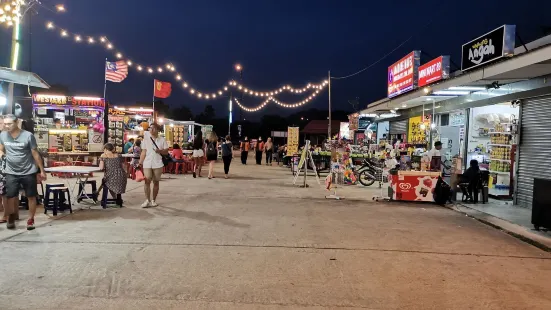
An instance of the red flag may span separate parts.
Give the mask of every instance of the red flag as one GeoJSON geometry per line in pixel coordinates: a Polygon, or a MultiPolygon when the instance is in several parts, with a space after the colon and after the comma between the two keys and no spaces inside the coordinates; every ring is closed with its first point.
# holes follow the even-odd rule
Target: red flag
{"type": "Polygon", "coordinates": [[[171,84],[168,82],[163,82],[155,79],[154,82],[154,97],[159,98],[166,98],[170,96],[171,92],[171,84]]]}

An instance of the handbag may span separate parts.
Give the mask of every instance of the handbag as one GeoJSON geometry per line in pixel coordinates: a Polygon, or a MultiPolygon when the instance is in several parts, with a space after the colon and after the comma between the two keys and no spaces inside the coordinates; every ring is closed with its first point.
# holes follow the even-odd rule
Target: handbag
{"type": "Polygon", "coordinates": [[[135,174],[135,181],[137,182],[141,182],[145,180],[145,177],[143,171],[140,169],[136,169],[135,174]]]}
{"type": "MultiPolygon", "coordinates": [[[[165,166],[169,165],[172,161],[171,157],[168,155],[160,154],[162,158],[163,166],[165,166]]],[[[156,143],[152,137],[150,137],[151,140],[154,146],[159,150],[160,150],[156,143]]]]}

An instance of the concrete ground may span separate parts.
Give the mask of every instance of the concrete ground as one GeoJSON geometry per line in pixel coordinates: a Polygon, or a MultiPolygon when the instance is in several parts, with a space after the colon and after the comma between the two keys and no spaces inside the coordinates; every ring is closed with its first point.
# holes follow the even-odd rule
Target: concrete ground
{"type": "Polygon", "coordinates": [[[308,189],[293,187],[290,172],[285,168],[250,165],[244,166],[234,160],[231,169],[232,179],[222,179],[222,164],[216,167],[217,178],[212,180],[181,175],[161,181],[160,207],[145,209],[138,207],[143,201],[141,184],[129,181],[125,208],[103,210],[96,207],[53,219],[42,215],[37,219],[39,225],[35,231],[25,231],[23,225],[15,233],[0,227],[0,309],[323,309],[551,309],[551,254],[539,249],[455,211],[427,204],[373,202],[371,198],[378,190],[359,187],[346,187],[339,192],[347,199],[339,201],[325,199],[326,192],[310,177],[308,189]]]}

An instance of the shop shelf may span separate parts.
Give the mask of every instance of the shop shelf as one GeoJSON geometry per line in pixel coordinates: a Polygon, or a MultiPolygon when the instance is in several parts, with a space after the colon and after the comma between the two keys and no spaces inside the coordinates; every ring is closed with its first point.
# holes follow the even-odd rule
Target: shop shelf
{"type": "Polygon", "coordinates": [[[500,159],[490,158],[490,161],[494,161],[507,162],[511,162],[511,160],[509,159],[500,159]]]}
{"type": "Polygon", "coordinates": [[[494,171],[491,170],[489,171],[492,175],[492,173],[495,174],[499,174],[510,175],[510,172],[506,172],[494,171]]]}
{"type": "Polygon", "coordinates": [[[512,135],[512,133],[510,132],[489,132],[490,135],[495,134],[501,134],[508,135],[512,135]]]}
{"type": "Polygon", "coordinates": [[[506,147],[512,147],[512,145],[504,144],[487,144],[490,146],[506,147]]]}

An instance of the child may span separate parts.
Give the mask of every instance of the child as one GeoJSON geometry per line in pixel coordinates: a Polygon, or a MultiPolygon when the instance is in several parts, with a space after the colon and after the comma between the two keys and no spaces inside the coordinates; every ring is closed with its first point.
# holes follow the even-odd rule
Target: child
{"type": "Polygon", "coordinates": [[[122,199],[121,194],[125,193],[127,181],[127,174],[125,170],[125,163],[123,158],[115,152],[114,144],[108,143],[104,145],[104,153],[101,155],[100,160],[99,168],[106,171],[100,189],[103,188],[102,202],[101,204],[104,209],[107,205],[107,189],[115,199],[116,197],[116,204],[122,207],[123,202],[122,199]]]}

